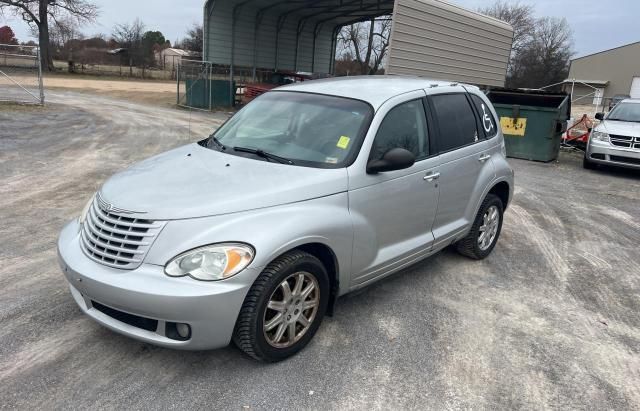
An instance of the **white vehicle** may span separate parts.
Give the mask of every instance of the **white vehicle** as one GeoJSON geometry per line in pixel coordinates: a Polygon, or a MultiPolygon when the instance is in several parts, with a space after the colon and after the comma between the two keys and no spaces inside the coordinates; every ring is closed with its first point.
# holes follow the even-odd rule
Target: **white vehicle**
{"type": "Polygon", "coordinates": [[[595,117],[602,122],[592,131],[586,150],[583,164],[585,169],[593,169],[598,164],[640,169],[640,99],[626,99],[617,104],[606,116],[602,113],[597,113],[595,117]]]}

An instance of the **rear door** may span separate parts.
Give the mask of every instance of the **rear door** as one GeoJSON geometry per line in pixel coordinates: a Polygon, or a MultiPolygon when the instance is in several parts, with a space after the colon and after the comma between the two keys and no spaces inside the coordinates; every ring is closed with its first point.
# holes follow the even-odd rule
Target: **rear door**
{"type": "Polygon", "coordinates": [[[429,97],[436,128],[433,140],[440,156],[439,198],[438,209],[433,225],[434,247],[439,248],[447,245],[465,233],[475,218],[478,189],[481,194],[487,183],[492,180],[495,174],[491,158],[491,142],[487,140],[479,118],[471,104],[470,98],[464,90],[458,92],[440,92],[429,97]]]}

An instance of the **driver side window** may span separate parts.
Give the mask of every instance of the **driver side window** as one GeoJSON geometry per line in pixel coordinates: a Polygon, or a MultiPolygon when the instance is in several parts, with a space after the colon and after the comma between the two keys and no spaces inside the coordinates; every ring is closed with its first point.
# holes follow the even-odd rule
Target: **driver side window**
{"type": "Polygon", "coordinates": [[[379,127],[370,154],[370,159],[375,160],[379,159],[388,151],[395,148],[403,148],[413,153],[418,161],[429,156],[428,134],[424,104],[422,99],[418,99],[402,103],[388,112],[379,127]]]}

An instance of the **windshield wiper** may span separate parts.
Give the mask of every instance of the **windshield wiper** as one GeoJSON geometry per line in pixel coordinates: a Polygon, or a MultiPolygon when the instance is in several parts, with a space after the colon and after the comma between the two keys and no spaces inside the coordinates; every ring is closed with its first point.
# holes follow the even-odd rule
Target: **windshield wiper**
{"type": "Polygon", "coordinates": [[[232,148],[236,151],[254,154],[262,158],[275,160],[281,163],[286,164],[292,165],[296,164],[291,160],[259,149],[244,147],[236,146],[232,148]]]}
{"type": "Polygon", "coordinates": [[[210,134],[210,142],[212,142],[220,149],[224,151],[227,147],[222,143],[221,143],[219,139],[217,138],[212,134],[211,136],[210,134]]]}

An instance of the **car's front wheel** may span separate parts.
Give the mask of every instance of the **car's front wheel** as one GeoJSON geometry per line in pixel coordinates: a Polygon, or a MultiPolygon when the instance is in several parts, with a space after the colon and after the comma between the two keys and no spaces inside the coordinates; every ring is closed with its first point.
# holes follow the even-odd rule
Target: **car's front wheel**
{"type": "Polygon", "coordinates": [[[586,154],[585,152],[585,156],[583,158],[583,168],[585,169],[592,170],[596,169],[596,164],[595,164],[589,160],[588,159],[586,154]]]}
{"type": "Polygon", "coordinates": [[[491,253],[496,244],[500,234],[502,226],[504,206],[500,198],[492,194],[488,194],[481,205],[470,231],[466,237],[456,243],[456,248],[461,254],[474,259],[484,259],[491,253]]]}
{"type": "Polygon", "coordinates": [[[326,269],[316,257],[303,251],[294,250],[277,258],[265,268],[253,285],[247,295],[238,318],[234,332],[234,342],[245,353],[260,361],[273,362],[288,358],[304,348],[314,335],[320,325],[327,307],[330,287],[326,269]]]}

